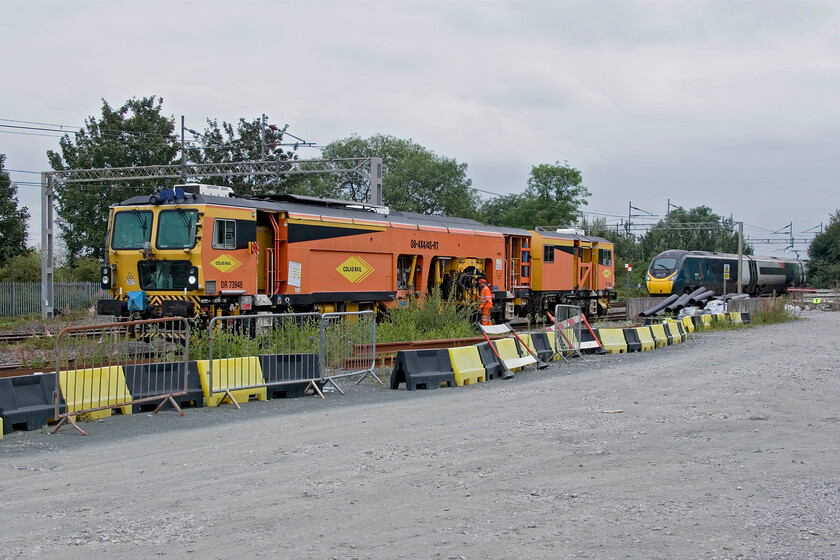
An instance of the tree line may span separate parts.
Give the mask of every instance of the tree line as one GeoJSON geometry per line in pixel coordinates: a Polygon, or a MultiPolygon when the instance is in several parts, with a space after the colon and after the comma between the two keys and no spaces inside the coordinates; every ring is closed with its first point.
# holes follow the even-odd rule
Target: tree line
{"type": "MultiPolygon", "coordinates": [[[[320,150],[322,159],[382,157],[384,204],[395,210],[470,218],[492,225],[528,229],[538,226],[583,226],[588,234],[603,237],[615,243],[617,284],[622,286],[624,263],[634,263],[631,285],[643,284],[644,271],[653,256],[669,248],[736,252],[738,239],[731,220],[722,218],[705,206],[686,210],[678,207],[643,235],[635,236],[609,228],[604,220],[586,221],[582,210],[591,192],[583,185],[582,173],[565,161],[533,165],[526,183],[516,193],[482,200],[469,179],[467,164],[438,154],[410,140],[379,134],[366,138],[355,135],[332,141],[320,150]]],[[[61,137],[58,151],[48,150],[47,155],[52,170],[168,165],[180,163],[182,147],[173,116],[164,116],[162,97],[132,98],[116,109],[102,99],[101,115],[88,117],[79,132],[61,137]]],[[[125,199],[158,191],[164,186],[155,180],[128,180],[111,183],[57,183],[55,192],[58,220],[66,247],[67,269],[96,277],[94,264],[104,259],[108,206],[125,199]]],[[[230,123],[207,118],[204,130],[196,135],[197,141],[183,147],[188,163],[220,163],[257,160],[290,161],[299,160],[298,145],[288,137],[287,127],[265,126],[262,117],[230,123]]],[[[239,195],[288,193],[369,202],[369,185],[352,172],[345,175],[313,174],[267,177],[213,177],[203,181],[230,187],[239,195]]],[[[34,260],[25,243],[28,210],[18,208],[17,193],[0,161],[0,281],[13,258],[34,260]]],[[[840,265],[821,265],[819,276],[821,283],[840,280],[840,265]]],[[[840,237],[836,213],[826,235],[840,237]]],[[[814,248],[840,246],[820,241],[814,248]]],[[[67,272],[68,279],[82,279],[67,272]]]]}

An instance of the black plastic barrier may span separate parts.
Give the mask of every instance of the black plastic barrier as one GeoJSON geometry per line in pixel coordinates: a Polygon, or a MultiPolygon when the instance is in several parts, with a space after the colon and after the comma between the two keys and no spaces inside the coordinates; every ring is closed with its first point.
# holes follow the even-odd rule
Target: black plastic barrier
{"type": "Polygon", "coordinates": [[[491,347],[489,343],[485,342],[477,345],[480,358],[486,372],[486,379],[489,380],[501,377],[504,375],[504,366],[491,347]]]}
{"type": "Polygon", "coordinates": [[[633,328],[626,328],[622,329],[625,340],[627,347],[627,352],[641,352],[642,348],[641,342],[638,335],[637,331],[633,328]]]}
{"type": "MultiPolygon", "coordinates": [[[[549,333],[543,332],[538,332],[536,333],[531,333],[530,335],[534,350],[541,361],[550,361],[554,354],[554,352],[549,339],[549,333]]],[[[553,332],[550,336],[554,336],[553,332]]]]}
{"type": "Polygon", "coordinates": [[[259,355],[260,363],[264,379],[267,386],[267,398],[295,398],[304,396],[310,382],[318,380],[322,378],[320,360],[318,354],[310,353],[306,354],[293,354],[259,355]]]}
{"type": "MultiPolygon", "coordinates": [[[[34,430],[39,429],[47,425],[49,420],[53,419],[55,410],[52,395],[55,385],[55,373],[48,374],[0,378],[0,415],[3,419],[3,434],[10,434],[13,429],[34,430]]],[[[63,404],[59,412],[64,412],[63,404]]]]}
{"type": "Polygon", "coordinates": [[[749,312],[741,312],[741,317],[743,325],[744,324],[749,324],[751,323],[751,319],[750,314],[749,312]]]}
{"type": "Polygon", "coordinates": [[[398,351],[395,360],[395,364],[391,376],[391,389],[398,389],[401,383],[406,383],[406,389],[412,391],[418,388],[433,389],[439,389],[442,383],[447,383],[449,387],[455,387],[455,376],[450,359],[448,349],[424,349],[421,350],[398,351]]]}
{"type": "MultiPolygon", "coordinates": [[[[198,407],[204,407],[204,398],[196,362],[187,362],[187,376],[185,385],[183,366],[185,362],[172,362],[130,365],[123,366],[123,370],[127,388],[129,393],[135,401],[158,396],[166,396],[166,392],[177,393],[187,393],[172,396],[173,400],[182,408],[187,406],[198,407]]],[[[155,410],[161,402],[151,402],[132,403],[132,413],[136,413],[155,410]]],[[[160,409],[167,410],[173,409],[171,402],[167,400],[160,409]]]]}

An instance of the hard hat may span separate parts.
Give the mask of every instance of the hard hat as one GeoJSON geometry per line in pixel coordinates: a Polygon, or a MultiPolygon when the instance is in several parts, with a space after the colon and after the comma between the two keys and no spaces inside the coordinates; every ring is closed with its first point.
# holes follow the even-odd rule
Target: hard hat
{"type": "Polygon", "coordinates": [[[480,278],[479,281],[479,283],[487,283],[487,280],[484,278],[480,278]]]}

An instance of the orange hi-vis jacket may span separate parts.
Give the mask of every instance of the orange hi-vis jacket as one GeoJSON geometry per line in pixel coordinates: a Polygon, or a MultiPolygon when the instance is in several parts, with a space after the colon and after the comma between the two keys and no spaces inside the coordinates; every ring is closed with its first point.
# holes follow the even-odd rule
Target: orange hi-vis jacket
{"type": "Polygon", "coordinates": [[[481,291],[480,308],[483,309],[492,307],[492,293],[488,285],[485,284],[481,291]]]}

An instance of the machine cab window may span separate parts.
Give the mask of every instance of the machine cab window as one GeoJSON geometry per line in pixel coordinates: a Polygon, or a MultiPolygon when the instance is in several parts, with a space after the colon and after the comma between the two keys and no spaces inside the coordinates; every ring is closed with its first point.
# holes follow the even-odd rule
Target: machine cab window
{"type": "Polygon", "coordinates": [[[145,242],[151,241],[151,233],[153,216],[151,211],[139,211],[135,209],[130,211],[122,211],[115,213],[114,218],[113,229],[111,241],[111,248],[115,250],[138,249],[143,249],[145,242]]]}
{"type": "Polygon", "coordinates": [[[214,227],[213,244],[213,249],[236,249],[236,220],[216,219],[214,227]]]}
{"type": "Polygon", "coordinates": [[[545,263],[554,263],[554,253],[555,247],[552,245],[545,245],[544,248],[544,255],[543,255],[545,263]]]}
{"type": "Polygon", "coordinates": [[[197,210],[184,210],[179,207],[174,210],[164,210],[160,212],[156,244],[158,249],[182,249],[194,247],[196,242],[196,225],[198,213],[197,210]]]}

